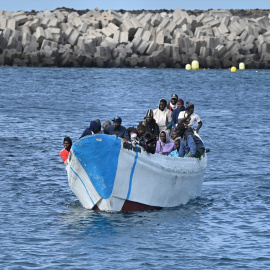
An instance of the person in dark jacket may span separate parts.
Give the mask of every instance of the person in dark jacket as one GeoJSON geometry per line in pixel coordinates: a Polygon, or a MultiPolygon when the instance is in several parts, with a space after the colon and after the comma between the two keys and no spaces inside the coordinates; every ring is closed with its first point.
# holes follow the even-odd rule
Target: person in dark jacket
{"type": "Polygon", "coordinates": [[[205,147],[203,143],[199,137],[195,135],[192,128],[188,127],[183,123],[179,123],[177,128],[180,135],[183,138],[180,144],[179,155],[179,157],[192,157],[199,158],[200,160],[201,156],[205,153],[205,147]]]}
{"type": "Polygon", "coordinates": [[[150,134],[153,136],[155,136],[158,141],[159,137],[159,127],[157,123],[156,122],[153,117],[153,113],[152,109],[149,109],[147,112],[145,117],[144,118],[145,120],[140,122],[139,125],[139,126],[141,125],[145,126],[145,133],[150,134]]]}
{"type": "Polygon", "coordinates": [[[79,139],[84,138],[82,137],[89,136],[95,134],[96,134],[101,130],[101,126],[100,123],[99,123],[96,121],[91,121],[90,124],[90,126],[84,130],[84,131],[79,139]]]}
{"type": "Polygon", "coordinates": [[[121,125],[122,121],[122,119],[121,118],[117,116],[111,121],[113,121],[113,125],[106,126],[104,130],[104,133],[110,135],[117,135],[115,136],[120,137],[126,140],[129,140],[130,138],[127,129],[123,126],[121,125]]]}
{"type": "Polygon", "coordinates": [[[185,108],[183,99],[179,99],[177,102],[177,108],[173,111],[172,118],[172,124],[173,128],[177,128],[176,127],[178,123],[178,118],[179,114],[181,111],[185,111],[185,108]]]}

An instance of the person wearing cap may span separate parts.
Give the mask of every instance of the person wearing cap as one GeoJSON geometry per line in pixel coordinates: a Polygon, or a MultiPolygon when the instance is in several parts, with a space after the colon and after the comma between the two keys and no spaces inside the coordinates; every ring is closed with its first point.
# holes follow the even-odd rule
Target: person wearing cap
{"type": "Polygon", "coordinates": [[[60,156],[63,162],[67,165],[68,163],[68,156],[70,152],[72,145],[72,141],[70,137],[65,137],[63,141],[64,149],[63,148],[60,152],[60,156]]]}
{"type": "Polygon", "coordinates": [[[186,111],[181,111],[179,114],[178,119],[178,123],[183,123],[187,126],[193,128],[194,121],[198,123],[198,125],[196,129],[197,134],[202,126],[202,122],[198,114],[194,113],[194,104],[190,103],[192,102],[187,102],[186,105],[186,111]]]}
{"type": "Polygon", "coordinates": [[[144,118],[145,120],[140,122],[139,125],[140,127],[141,125],[145,126],[145,132],[149,134],[151,134],[152,138],[154,135],[158,141],[159,133],[159,127],[154,118],[153,117],[153,110],[151,109],[150,108],[147,112],[145,117],[144,118]]]}
{"type": "Polygon", "coordinates": [[[90,136],[95,134],[99,134],[99,133],[101,129],[101,125],[99,120],[99,122],[95,120],[90,122],[90,126],[84,130],[84,131],[80,137],[79,139],[80,139],[86,136],[90,136]]]}
{"type": "Polygon", "coordinates": [[[172,116],[172,124],[173,128],[177,128],[176,127],[178,123],[178,118],[179,114],[181,111],[185,111],[185,108],[183,99],[178,99],[177,104],[177,108],[173,111],[172,116]]]}
{"type": "Polygon", "coordinates": [[[109,125],[105,127],[104,132],[105,134],[112,135],[116,135],[118,137],[122,138],[126,140],[130,140],[130,138],[127,129],[123,126],[121,125],[122,121],[122,119],[121,118],[117,116],[111,121],[113,121],[113,125],[109,125]]]}
{"type": "Polygon", "coordinates": [[[168,109],[167,108],[167,101],[164,99],[160,99],[159,103],[159,107],[153,111],[153,116],[155,120],[159,127],[159,131],[162,132],[160,131],[166,130],[169,134],[170,132],[170,126],[172,119],[172,112],[168,109]]]}
{"type": "Polygon", "coordinates": [[[167,106],[168,109],[173,112],[177,107],[177,105],[178,95],[176,94],[172,94],[171,99],[167,106]]]}

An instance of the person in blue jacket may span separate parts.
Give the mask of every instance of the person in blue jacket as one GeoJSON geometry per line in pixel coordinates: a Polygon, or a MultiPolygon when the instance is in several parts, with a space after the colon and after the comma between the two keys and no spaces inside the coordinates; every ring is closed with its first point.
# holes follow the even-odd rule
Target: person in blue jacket
{"type": "Polygon", "coordinates": [[[177,128],[176,127],[178,123],[178,118],[179,114],[181,111],[185,111],[185,108],[183,99],[178,99],[177,103],[177,107],[174,111],[173,109],[172,120],[172,124],[173,128],[177,128]]]}
{"type": "Polygon", "coordinates": [[[120,137],[126,140],[130,140],[130,138],[129,134],[127,130],[124,126],[121,125],[122,121],[122,119],[121,118],[117,116],[111,121],[113,121],[113,125],[106,126],[104,130],[104,133],[110,135],[117,135],[115,136],[120,137]]]}
{"type": "Polygon", "coordinates": [[[188,127],[186,127],[186,125],[182,123],[181,123],[179,124],[178,125],[178,131],[181,137],[183,137],[183,138],[180,144],[179,155],[179,157],[190,157],[199,158],[200,160],[201,156],[205,153],[205,147],[202,141],[199,137],[195,135],[192,128],[188,127]]]}

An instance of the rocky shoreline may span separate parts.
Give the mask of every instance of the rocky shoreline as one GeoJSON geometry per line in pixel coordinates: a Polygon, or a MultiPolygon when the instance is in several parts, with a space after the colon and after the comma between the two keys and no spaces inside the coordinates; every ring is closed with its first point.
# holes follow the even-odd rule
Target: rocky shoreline
{"type": "Polygon", "coordinates": [[[269,10],[198,10],[188,11],[179,9],[150,11],[140,10],[133,11],[117,10],[76,10],[64,8],[60,8],[53,11],[48,10],[25,12],[14,12],[0,10],[0,65],[6,66],[61,67],[120,67],[183,68],[194,60],[199,61],[201,68],[229,68],[244,63],[247,68],[270,68],[270,33],[269,10]]]}

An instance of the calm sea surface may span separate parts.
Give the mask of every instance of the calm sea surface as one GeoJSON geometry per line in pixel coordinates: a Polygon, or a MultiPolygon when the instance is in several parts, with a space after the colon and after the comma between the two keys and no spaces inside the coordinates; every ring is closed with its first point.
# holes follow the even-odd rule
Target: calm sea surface
{"type": "Polygon", "coordinates": [[[0,68],[0,222],[0,269],[270,269],[270,105],[270,71],[249,70],[233,73],[228,70],[189,71],[172,69],[81,69],[35,68],[0,68]],[[156,109],[160,98],[169,99],[172,93],[177,93],[182,98],[195,104],[195,110],[204,122],[200,132],[210,152],[201,196],[180,207],[158,211],[134,213],[103,213],[86,210],[80,204],[69,188],[65,168],[59,156],[64,136],[69,136],[76,141],[92,119],[98,118],[103,122],[116,116],[122,116],[124,126],[129,127],[141,121],[149,108],[156,109]]]}

